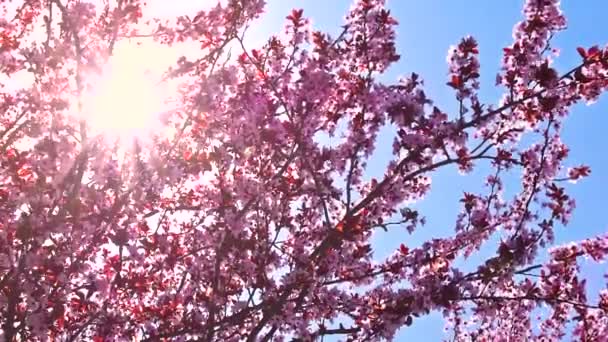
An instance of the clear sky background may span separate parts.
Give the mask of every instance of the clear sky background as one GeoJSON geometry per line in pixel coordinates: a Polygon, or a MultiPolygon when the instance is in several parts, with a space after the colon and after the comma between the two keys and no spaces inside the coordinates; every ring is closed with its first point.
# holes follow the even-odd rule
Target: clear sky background
{"type": "MultiPolygon", "coordinates": [[[[388,6],[400,23],[398,27],[398,50],[402,57],[382,79],[392,83],[400,76],[415,72],[424,77],[427,95],[444,111],[454,111],[457,105],[452,89],[446,86],[447,76],[446,56],[449,47],[467,35],[473,35],[480,44],[481,81],[480,99],[485,103],[494,105],[504,90],[495,86],[495,77],[500,65],[502,48],[512,43],[512,28],[522,17],[523,1],[509,0],[389,0],[388,6]]],[[[570,146],[570,165],[584,163],[592,167],[592,175],[575,185],[568,186],[569,193],[577,199],[577,208],[568,227],[557,227],[556,238],[558,244],[582,239],[606,232],[608,227],[608,198],[605,193],[608,189],[608,157],[606,140],[608,124],[608,96],[604,96],[592,106],[578,105],[566,121],[562,139],[570,146]]],[[[434,175],[431,194],[416,205],[427,218],[428,224],[411,236],[403,231],[380,232],[374,236],[375,257],[379,259],[393,253],[401,242],[415,247],[430,238],[451,235],[459,208],[458,201],[463,191],[479,191],[489,168],[481,166],[472,175],[460,176],[455,169],[444,169],[434,175]]],[[[581,62],[576,50],[576,46],[606,45],[608,41],[608,30],[605,23],[605,15],[608,11],[608,0],[562,0],[562,7],[568,19],[568,29],[554,38],[553,45],[562,51],[555,65],[563,72],[581,62]]],[[[267,13],[249,32],[249,42],[263,42],[270,34],[279,32],[291,8],[303,8],[305,16],[312,18],[313,27],[336,35],[353,0],[268,0],[267,13]]],[[[399,332],[396,341],[439,341],[447,337],[443,330],[444,324],[439,312],[416,320],[412,326],[399,332]]],[[[159,6],[156,10],[167,16],[191,11],[195,7],[201,6],[200,2],[185,0],[175,0],[168,2],[162,1],[151,2],[159,6]]],[[[593,301],[599,289],[606,286],[603,275],[606,271],[606,265],[595,265],[583,263],[583,271],[589,279],[593,301]]],[[[371,164],[369,175],[380,175],[390,153],[380,152],[371,164]]],[[[495,245],[483,251],[472,262],[477,262],[495,251],[495,245]]],[[[392,136],[384,135],[379,142],[379,146],[392,146],[392,136]]],[[[519,180],[513,179],[516,183],[506,184],[506,194],[512,193],[519,180]]]]}
{"type": "MultiPolygon", "coordinates": [[[[389,83],[401,76],[417,71],[425,80],[427,95],[444,110],[454,110],[456,106],[453,91],[445,85],[447,78],[446,56],[449,47],[465,35],[473,35],[480,44],[481,82],[480,98],[487,103],[495,103],[504,90],[495,86],[495,76],[500,66],[502,48],[512,42],[512,28],[522,17],[523,1],[463,0],[388,0],[388,6],[399,22],[397,48],[402,57],[383,78],[389,83]]],[[[573,164],[585,163],[592,167],[592,176],[567,188],[577,200],[577,208],[568,227],[557,227],[556,232],[557,244],[586,238],[608,231],[608,217],[604,214],[608,209],[608,157],[606,140],[608,124],[608,96],[603,96],[593,106],[577,105],[565,124],[563,139],[571,148],[569,161],[573,164]]],[[[430,237],[445,236],[452,233],[456,216],[459,210],[458,201],[463,191],[480,190],[487,168],[481,167],[479,171],[467,176],[460,176],[455,169],[445,169],[434,175],[431,193],[417,206],[428,219],[428,224],[413,235],[398,231],[374,235],[375,257],[380,258],[393,252],[402,241],[415,247],[430,237]]],[[[576,50],[577,46],[604,45],[608,43],[608,29],[605,25],[605,15],[608,11],[608,0],[564,0],[561,5],[568,19],[568,30],[556,36],[553,44],[562,51],[555,63],[559,70],[565,71],[581,62],[576,50]]],[[[313,26],[334,34],[338,33],[345,14],[353,1],[347,0],[268,0],[266,16],[253,28],[254,40],[263,39],[271,32],[277,32],[292,7],[303,8],[305,16],[312,18],[313,26]]],[[[412,340],[437,341],[447,337],[443,330],[444,324],[440,314],[436,313],[419,319],[410,327],[399,332],[396,341],[412,340]]],[[[603,275],[606,271],[606,265],[583,264],[583,271],[589,278],[593,301],[598,290],[606,286],[603,275]]],[[[380,173],[388,155],[381,154],[376,157],[377,164],[371,166],[370,173],[380,173]]],[[[379,145],[391,145],[392,137],[384,136],[379,145]]],[[[495,251],[495,245],[486,251],[482,250],[481,255],[495,251]]]]}

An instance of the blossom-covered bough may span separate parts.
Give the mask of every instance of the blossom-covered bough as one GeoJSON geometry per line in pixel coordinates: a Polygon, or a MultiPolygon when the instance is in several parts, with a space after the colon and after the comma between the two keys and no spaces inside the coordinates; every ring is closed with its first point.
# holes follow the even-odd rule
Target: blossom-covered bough
{"type": "Polygon", "coordinates": [[[553,226],[565,224],[575,204],[560,183],[589,175],[589,168],[563,165],[569,149],[560,139],[561,123],[575,103],[595,100],[608,86],[608,48],[580,47],[581,63],[561,72],[552,67],[551,38],[567,25],[557,0],[526,0],[523,19],[514,29],[514,42],[504,49],[502,68],[496,82],[506,91],[498,104],[482,103],[477,94],[479,83],[478,47],[473,37],[465,37],[449,51],[448,87],[453,88],[460,112],[446,114],[425,95],[421,78],[415,74],[389,85],[377,79],[399,57],[395,45],[395,22],[381,0],[357,0],[347,15],[343,30],[335,37],[313,30],[300,9],[289,14],[284,32],[256,49],[247,46],[246,28],[263,13],[264,0],[230,0],[209,9],[167,21],[147,21],[144,1],[6,0],[0,25],[0,70],[4,76],[0,96],[0,328],[5,341],[43,340],[310,341],[329,335],[352,341],[391,339],[399,328],[406,328],[431,311],[443,312],[455,340],[497,341],[558,340],[568,333],[578,341],[598,341],[608,336],[608,291],[589,299],[577,265],[585,257],[601,262],[608,255],[608,235],[551,249],[548,261],[539,264],[540,253],[553,242],[553,226]],[[167,130],[128,146],[117,145],[91,130],[82,111],[81,96],[91,81],[86,77],[112,53],[116,44],[130,36],[148,36],[168,48],[184,42],[197,42],[195,56],[181,57],[165,75],[179,84],[179,108],[162,117],[167,130]],[[403,234],[403,245],[385,260],[373,260],[370,238],[375,230],[415,229],[425,221],[422,214],[404,204],[421,199],[430,189],[432,172],[451,164],[468,173],[478,165],[491,166],[484,193],[464,193],[452,236],[430,240],[415,249],[403,234]],[[393,157],[381,178],[366,179],[367,162],[378,151],[377,138],[381,127],[394,127],[393,157]],[[468,257],[487,244],[495,244],[495,254],[468,273],[455,266],[455,260],[468,257]],[[521,175],[516,197],[503,198],[503,176],[521,175]],[[32,82],[21,89],[8,86],[13,75],[31,74],[32,82]],[[321,137],[334,136],[332,145],[321,137]]]}

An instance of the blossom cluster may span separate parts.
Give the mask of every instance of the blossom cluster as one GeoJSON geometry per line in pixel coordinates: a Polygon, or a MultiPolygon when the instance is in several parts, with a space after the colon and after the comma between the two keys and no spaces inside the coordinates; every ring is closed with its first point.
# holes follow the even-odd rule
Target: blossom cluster
{"type": "Polygon", "coordinates": [[[295,337],[308,342],[331,334],[350,341],[391,340],[399,328],[406,328],[433,311],[443,313],[456,340],[559,340],[574,321],[573,336],[582,341],[598,341],[608,335],[608,293],[604,290],[597,299],[589,296],[578,265],[586,257],[601,263],[608,255],[607,235],[551,249],[548,262],[539,262],[541,250],[554,244],[554,227],[567,223],[576,203],[560,182],[578,180],[590,174],[588,166],[566,166],[568,148],[559,133],[572,105],[596,100],[608,87],[608,47],[579,47],[580,64],[562,74],[552,65],[551,38],[567,25],[557,0],[526,0],[523,20],[514,27],[513,43],[505,48],[497,81],[506,91],[498,105],[479,100],[479,48],[474,38],[466,37],[448,51],[447,81],[461,107],[457,114],[440,109],[425,92],[422,77],[414,73],[394,83],[381,82],[380,76],[399,59],[395,43],[397,22],[382,0],[355,0],[340,33],[334,37],[314,29],[301,9],[286,16],[285,30],[251,49],[243,34],[264,11],[264,0],[229,0],[205,10],[166,21],[149,19],[143,0],[107,2],[47,0],[25,2],[18,9],[0,6],[0,72],[8,78],[24,73],[34,77],[21,89],[0,88],[0,334],[5,340],[117,340],[283,341],[295,337]],[[169,48],[188,42],[198,46],[193,56],[181,56],[165,76],[178,83],[179,107],[163,116],[164,131],[121,145],[90,129],[87,119],[73,116],[83,93],[91,84],[87,74],[111,55],[118,40],[146,36],[169,48]],[[375,260],[371,237],[376,231],[402,229],[413,232],[426,222],[423,214],[407,206],[429,193],[436,170],[453,165],[468,173],[482,163],[491,167],[483,192],[463,194],[452,235],[409,247],[407,239],[387,259],[375,260]],[[378,152],[378,135],[387,126],[395,131],[390,162],[380,177],[367,179],[368,161],[378,152]],[[505,199],[506,176],[521,175],[515,197],[505,199]],[[482,246],[495,251],[489,259],[472,258],[482,246]],[[475,266],[471,272],[458,266],[462,259],[475,266]],[[535,317],[540,309],[547,316],[539,323],[535,317]]]}

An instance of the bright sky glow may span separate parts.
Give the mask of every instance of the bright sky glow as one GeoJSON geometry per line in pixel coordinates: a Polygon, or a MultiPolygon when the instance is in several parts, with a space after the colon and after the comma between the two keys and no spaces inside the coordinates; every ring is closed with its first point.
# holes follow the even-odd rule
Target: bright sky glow
{"type": "Polygon", "coordinates": [[[92,130],[97,133],[123,138],[127,138],[144,135],[159,127],[159,114],[168,109],[169,94],[168,85],[161,82],[162,73],[166,66],[166,54],[163,48],[155,44],[137,45],[132,42],[126,42],[117,46],[113,55],[102,69],[101,75],[88,80],[93,85],[86,93],[83,100],[83,116],[92,130]]]}
{"type": "MultiPolygon", "coordinates": [[[[86,78],[93,86],[83,95],[83,112],[78,116],[84,118],[93,133],[124,140],[138,139],[158,130],[161,126],[159,120],[160,114],[175,109],[176,105],[172,101],[177,92],[177,85],[161,81],[164,73],[170,66],[174,66],[180,56],[199,56],[199,45],[195,42],[178,43],[170,47],[156,43],[149,37],[139,39],[123,39],[116,44],[111,57],[103,67],[100,75],[90,74],[86,78]]],[[[219,2],[204,0],[198,3],[179,1],[169,5],[164,1],[150,1],[145,9],[146,14],[161,19],[172,19],[176,16],[195,13],[200,10],[208,10],[219,2]]],[[[149,28],[142,28],[142,33],[152,30],[149,28]]],[[[224,5],[225,1],[218,1],[224,5]]]]}

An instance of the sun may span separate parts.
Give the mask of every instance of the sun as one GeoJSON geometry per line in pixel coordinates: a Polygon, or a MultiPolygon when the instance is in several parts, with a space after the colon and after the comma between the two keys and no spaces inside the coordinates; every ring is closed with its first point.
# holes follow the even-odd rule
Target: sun
{"type": "Polygon", "coordinates": [[[88,82],[90,86],[83,95],[82,116],[92,131],[115,138],[128,138],[141,137],[152,132],[160,126],[159,114],[167,110],[170,92],[162,81],[162,74],[168,64],[163,55],[163,47],[129,43],[124,43],[116,46],[113,54],[97,74],[89,76],[88,82]]]}

